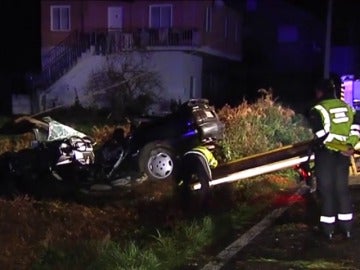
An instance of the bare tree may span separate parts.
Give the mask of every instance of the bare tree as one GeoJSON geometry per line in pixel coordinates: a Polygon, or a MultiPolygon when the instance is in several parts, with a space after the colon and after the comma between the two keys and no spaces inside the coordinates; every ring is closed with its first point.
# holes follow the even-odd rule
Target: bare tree
{"type": "Polygon", "coordinates": [[[95,72],[89,77],[87,92],[93,99],[94,103],[101,103],[109,106],[115,118],[122,118],[130,114],[142,114],[153,104],[160,99],[160,94],[163,89],[162,81],[158,72],[150,70],[147,64],[149,59],[147,55],[143,54],[126,53],[125,54],[110,56],[107,60],[105,66],[95,72]]]}

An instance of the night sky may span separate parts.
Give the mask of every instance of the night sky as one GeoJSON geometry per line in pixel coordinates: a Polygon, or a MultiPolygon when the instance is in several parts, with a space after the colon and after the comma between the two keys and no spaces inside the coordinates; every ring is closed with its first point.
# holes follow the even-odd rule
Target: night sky
{"type": "Polygon", "coordinates": [[[2,13],[1,19],[2,25],[2,37],[0,42],[1,54],[1,67],[2,73],[13,73],[29,71],[35,71],[40,69],[40,0],[22,1],[3,0],[0,2],[0,6],[2,13]]]}
{"type": "MultiPolygon", "coordinates": [[[[360,0],[333,0],[332,25],[332,43],[335,45],[356,45],[360,44],[360,38],[357,38],[360,27],[359,13],[360,7],[360,0]]],[[[326,21],[327,12],[328,0],[284,0],[313,14],[325,23],[326,21]]]]}

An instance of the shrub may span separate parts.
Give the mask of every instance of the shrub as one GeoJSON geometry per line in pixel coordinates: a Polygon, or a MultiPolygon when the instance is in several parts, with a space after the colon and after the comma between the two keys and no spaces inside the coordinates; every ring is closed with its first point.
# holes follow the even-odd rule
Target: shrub
{"type": "Polygon", "coordinates": [[[302,115],[295,114],[293,110],[282,105],[275,101],[271,93],[264,90],[259,91],[262,95],[257,101],[251,104],[244,100],[241,104],[236,107],[232,107],[226,105],[218,111],[219,117],[225,124],[225,137],[221,144],[224,150],[224,154],[228,160],[232,160],[273,149],[312,138],[310,130],[307,126],[305,120],[302,115]]]}

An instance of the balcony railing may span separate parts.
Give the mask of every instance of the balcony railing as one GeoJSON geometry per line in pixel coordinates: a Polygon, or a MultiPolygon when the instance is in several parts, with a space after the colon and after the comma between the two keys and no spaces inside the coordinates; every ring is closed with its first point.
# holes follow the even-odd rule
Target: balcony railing
{"type": "Polygon", "coordinates": [[[199,32],[195,29],[173,28],[163,28],[157,29],[151,28],[143,29],[145,28],[133,31],[119,30],[98,30],[92,33],[96,54],[102,54],[117,53],[122,51],[138,49],[145,49],[151,47],[180,47],[187,46],[195,47],[200,46],[200,39],[199,32]]]}

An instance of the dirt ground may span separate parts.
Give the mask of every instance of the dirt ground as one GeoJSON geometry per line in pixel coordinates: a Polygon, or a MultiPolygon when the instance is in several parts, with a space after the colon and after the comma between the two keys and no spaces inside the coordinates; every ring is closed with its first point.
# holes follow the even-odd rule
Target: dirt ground
{"type": "MultiPolygon", "coordinates": [[[[91,239],[100,241],[108,239],[120,242],[126,239],[139,240],[156,233],[155,229],[171,229],[178,221],[200,214],[200,208],[192,207],[190,215],[185,216],[180,210],[178,201],[174,194],[174,186],[170,182],[158,183],[147,181],[134,186],[130,189],[122,188],[114,192],[110,192],[105,196],[97,194],[79,196],[71,199],[67,197],[37,199],[27,196],[19,196],[14,199],[0,198],[0,269],[12,270],[31,269],[31,265],[37,260],[41,248],[52,247],[59,243],[66,245],[70,248],[78,242],[91,239]]],[[[222,203],[213,204],[212,211],[220,211],[232,208],[234,198],[225,193],[219,193],[215,200],[222,203]]]]}
{"type": "Polygon", "coordinates": [[[166,201],[164,197],[172,188],[168,185],[162,185],[154,188],[148,183],[131,190],[121,189],[103,196],[93,194],[70,199],[66,197],[50,198],[38,200],[28,196],[19,196],[14,199],[0,198],[0,269],[30,269],[31,265],[39,254],[39,248],[63,243],[74,244],[78,241],[91,239],[96,240],[110,239],[117,240],[124,238],[129,231],[139,228],[139,224],[157,221],[161,223],[166,223],[166,213],[171,213],[174,206],[169,203],[157,203],[166,201]],[[149,219],[146,212],[141,209],[147,209],[152,213],[158,213],[156,217],[149,219]]]}
{"type": "Polygon", "coordinates": [[[351,270],[360,269],[360,220],[358,212],[360,207],[360,185],[351,186],[355,212],[355,219],[352,238],[346,241],[339,232],[332,241],[325,240],[320,234],[318,228],[315,200],[310,196],[305,196],[303,200],[296,203],[279,219],[269,228],[264,231],[236,255],[223,269],[230,270],[238,269],[247,270],[258,270],[321,269],[347,269],[351,270]]]}
{"type": "MultiPolygon", "coordinates": [[[[66,199],[53,199],[35,200],[30,197],[24,196],[11,200],[0,198],[0,269],[31,269],[31,264],[37,259],[40,247],[52,246],[58,242],[71,244],[88,239],[98,240],[111,239],[118,242],[129,237],[141,239],[145,235],[155,233],[154,228],[171,228],[178,221],[186,218],[179,210],[178,201],[171,196],[174,187],[170,184],[145,182],[130,189],[122,189],[107,196],[85,196],[70,200],[66,199]],[[137,232],[140,227],[149,229],[137,232]]],[[[309,200],[310,196],[304,196],[295,202],[293,206],[270,227],[263,232],[236,255],[223,269],[279,270],[284,269],[360,269],[359,243],[360,239],[360,217],[356,216],[352,240],[344,241],[338,234],[332,242],[328,242],[321,238],[316,228],[316,208],[313,200],[309,200]]],[[[224,189],[216,193],[215,202],[211,207],[212,213],[230,210],[240,198],[231,196],[224,189]]],[[[272,208],[287,205],[286,196],[294,190],[275,195],[272,208]]],[[[353,186],[352,191],[356,215],[360,207],[360,186],[353,186]]],[[[214,256],[233,240],[229,239],[228,243],[219,243],[209,250],[209,257],[214,256]]],[[[201,261],[188,269],[199,269],[208,262],[201,261]]],[[[201,214],[194,206],[192,215],[201,214]]]]}

